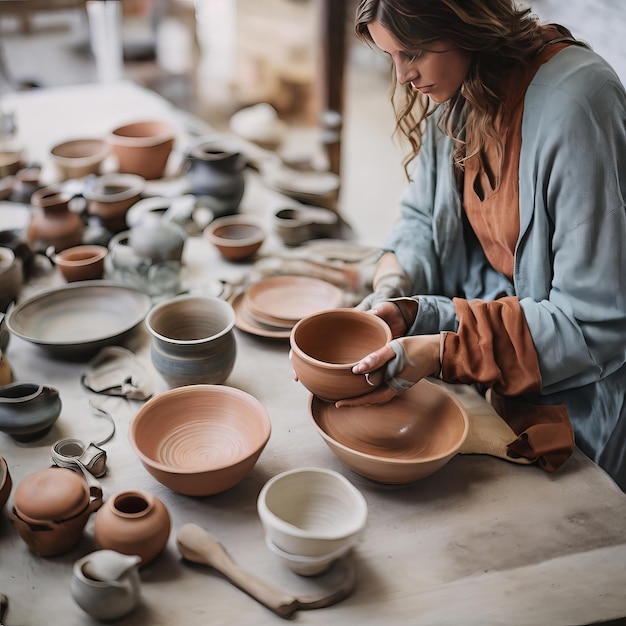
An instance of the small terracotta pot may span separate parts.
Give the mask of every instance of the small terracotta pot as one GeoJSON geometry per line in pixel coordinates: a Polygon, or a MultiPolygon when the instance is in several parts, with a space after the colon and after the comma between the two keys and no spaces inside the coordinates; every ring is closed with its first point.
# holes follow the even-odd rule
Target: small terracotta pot
{"type": "Polygon", "coordinates": [[[54,262],[67,282],[98,279],[102,278],[104,270],[104,260],[108,252],[108,248],[104,246],[94,245],[81,245],[64,250],[53,257],[54,262]]]}
{"type": "Polygon", "coordinates": [[[379,317],[363,311],[339,308],[320,312],[303,318],[293,327],[290,337],[292,365],[299,381],[313,394],[325,400],[332,401],[364,395],[376,389],[366,376],[353,374],[351,369],[361,358],[382,347],[393,338],[388,325],[379,317]]]}
{"type": "Polygon", "coordinates": [[[118,127],[111,132],[107,139],[113,154],[117,157],[119,172],[139,175],[148,180],[157,179],[163,176],[169,157],[174,145],[175,133],[172,125],[164,121],[140,121],[118,127]]]}
{"type": "Polygon", "coordinates": [[[52,147],[50,151],[50,156],[58,171],[62,180],[77,178],[83,178],[90,174],[98,173],[101,165],[109,152],[109,147],[103,139],[93,138],[81,138],[59,143],[52,147]]]}
{"type": "Polygon", "coordinates": [[[247,218],[239,216],[219,218],[210,223],[204,231],[205,238],[214,245],[224,258],[231,261],[241,261],[249,259],[259,250],[265,240],[265,234],[263,228],[247,218]]]}
{"type": "Polygon", "coordinates": [[[142,560],[141,565],[146,565],[157,557],[165,547],[169,538],[171,526],[170,515],[164,503],[152,494],[142,491],[124,491],[106,501],[97,513],[94,520],[94,537],[102,549],[110,549],[123,554],[140,556],[142,560]]]}
{"type": "Polygon", "coordinates": [[[125,217],[129,208],[140,199],[145,187],[145,179],[139,175],[111,173],[99,177],[84,193],[87,203],[87,210],[88,214],[97,218],[103,227],[113,232],[123,231],[127,227],[125,217]]]}
{"type": "Polygon", "coordinates": [[[31,474],[22,480],[15,490],[14,499],[14,506],[10,514],[18,533],[33,552],[45,557],[58,555],[67,552],[79,542],[90,514],[98,509],[102,503],[102,489],[90,485],[76,472],[65,468],[51,467],[31,474]]]}

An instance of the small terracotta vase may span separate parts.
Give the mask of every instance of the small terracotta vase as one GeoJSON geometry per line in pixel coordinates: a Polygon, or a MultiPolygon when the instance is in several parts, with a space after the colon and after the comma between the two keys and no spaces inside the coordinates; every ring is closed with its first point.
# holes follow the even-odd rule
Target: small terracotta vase
{"type": "Polygon", "coordinates": [[[70,202],[72,198],[58,188],[50,186],[40,189],[32,194],[30,202],[38,210],[34,212],[27,231],[27,241],[34,249],[45,249],[51,245],[58,252],[81,243],[84,231],[84,224],[81,216],[70,209],[70,202]]]}
{"type": "Polygon", "coordinates": [[[122,492],[106,501],[94,518],[94,537],[101,548],[113,550],[126,555],[138,555],[142,558],[141,566],[146,565],[157,557],[165,547],[169,538],[171,523],[169,512],[163,502],[150,493],[137,490],[122,492]]]}
{"type": "Polygon", "coordinates": [[[193,147],[186,157],[183,166],[191,185],[191,193],[196,196],[209,196],[212,200],[210,207],[216,217],[233,214],[237,211],[243,196],[245,187],[244,169],[245,165],[245,160],[241,153],[219,149],[209,142],[193,147]]]}

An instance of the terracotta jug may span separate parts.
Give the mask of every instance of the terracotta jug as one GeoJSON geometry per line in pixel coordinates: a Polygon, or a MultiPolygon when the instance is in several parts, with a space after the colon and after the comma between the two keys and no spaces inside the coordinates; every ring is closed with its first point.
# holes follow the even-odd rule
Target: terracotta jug
{"type": "Polygon", "coordinates": [[[99,550],[87,555],[74,563],[73,574],[70,585],[71,595],[79,606],[88,614],[95,619],[101,621],[110,621],[121,618],[131,612],[139,602],[140,596],[140,578],[138,572],[138,567],[141,560],[138,555],[124,555],[111,550],[99,550]]]}
{"type": "Polygon", "coordinates": [[[104,549],[114,550],[123,554],[140,556],[142,567],[154,559],[165,547],[169,538],[171,523],[170,515],[163,502],[150,493],[137,490],[122,492],[107,500],[95,516],[94,525],[94,536],[99,546],[104,549]]]}
{"type": "Polygon", "coordinates": [[[53,246],[57,252],[81,243],[84,231],[84,223],[80,214],[70,209],[72,197],[55,187],[51,186],[42,188],[32,194],[30,202],[35,208],[32,218],[27,230],[27,241],[35,249],[41,250],[53,246]]]}
{"type": "Polygon", "coordinates": [[[203,196],[208,198],[211,209],[216,217],[233,214],[237,211],[243,196],[245,185],[244,171],[245,161],[243,155],[238,152],[220,149],[211,143],[203,143],[192,148],[185,158],[183,166],[191,185],[191,193],[196,196],[203,196]]]}

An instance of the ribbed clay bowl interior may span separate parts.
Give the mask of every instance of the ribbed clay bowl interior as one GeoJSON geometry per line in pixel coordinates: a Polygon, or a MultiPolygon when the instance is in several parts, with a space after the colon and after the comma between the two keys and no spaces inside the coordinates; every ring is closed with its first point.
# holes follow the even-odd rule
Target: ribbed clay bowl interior
{"type": "Polygon", "coordinates": [[[292,351],[292,364],[299,381],[312,393],[326,400],[336,400],[353,397],[367,393],[375,389],[367,381],[365,376],[353,374],[351,370],[354,364],[368,354],[384,346],[392,337],[389,327],[381,318],[369,313],[352,309],[333,309],[314,314],[300,320],[292,329],[290,340],[292,351]]]}
{"type": "Polygon", "coordinates": [[[313,396],[309,397],[309,415],[317,431],[336,456],[355,472],[376,482],[392,484],[408,483],[432,474],[448,462],[459,450],[467,436],[469,428],[468,416],[462,404],[443,387],[427,380],[423,379],[404,393],[381,405],[336,408],[332,403],[325,402],[313,396]]]}
{"type": "Polygon", "coordinates": [[[141,407],[133,419],[129,431],[129,439],[132,447],[146,468],[158,481],[178,493],[197,496],[211,495],[229,489],[243,479],[253,467],[269,439],[271,428],[270,418],[262,404],[250,394],[224,385],[189,385],[172,389],[155,396],[141,407]]]}

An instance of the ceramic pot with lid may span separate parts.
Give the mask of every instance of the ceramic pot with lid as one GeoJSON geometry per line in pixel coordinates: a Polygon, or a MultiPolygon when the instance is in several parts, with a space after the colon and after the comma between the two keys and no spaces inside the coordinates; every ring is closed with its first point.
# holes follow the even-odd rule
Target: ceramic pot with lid
{"type": "Polygon", "coordinates": [[[122,492],[107,500],[97,513],[94,520],[94,536],[100,548],[113,550],[126,555],[140,555],[142,567],[155,559],[165,547],[169,538],[171,525],[170,515],[164,503],[154,495],[143,491],[136,490],[122,492]]]}
{"type": "Polygon", "coordinates": [[[19,535],[33,552],[45,557],[59,555],[72,549],[79,541],[90,514],[102,506],[102,490],[95,480],[90,484],[78,473],[67,468],[51,467],[36,472],[24,478],[17,486],[14,493],[14,505],[10,514],[19,535]]]}

